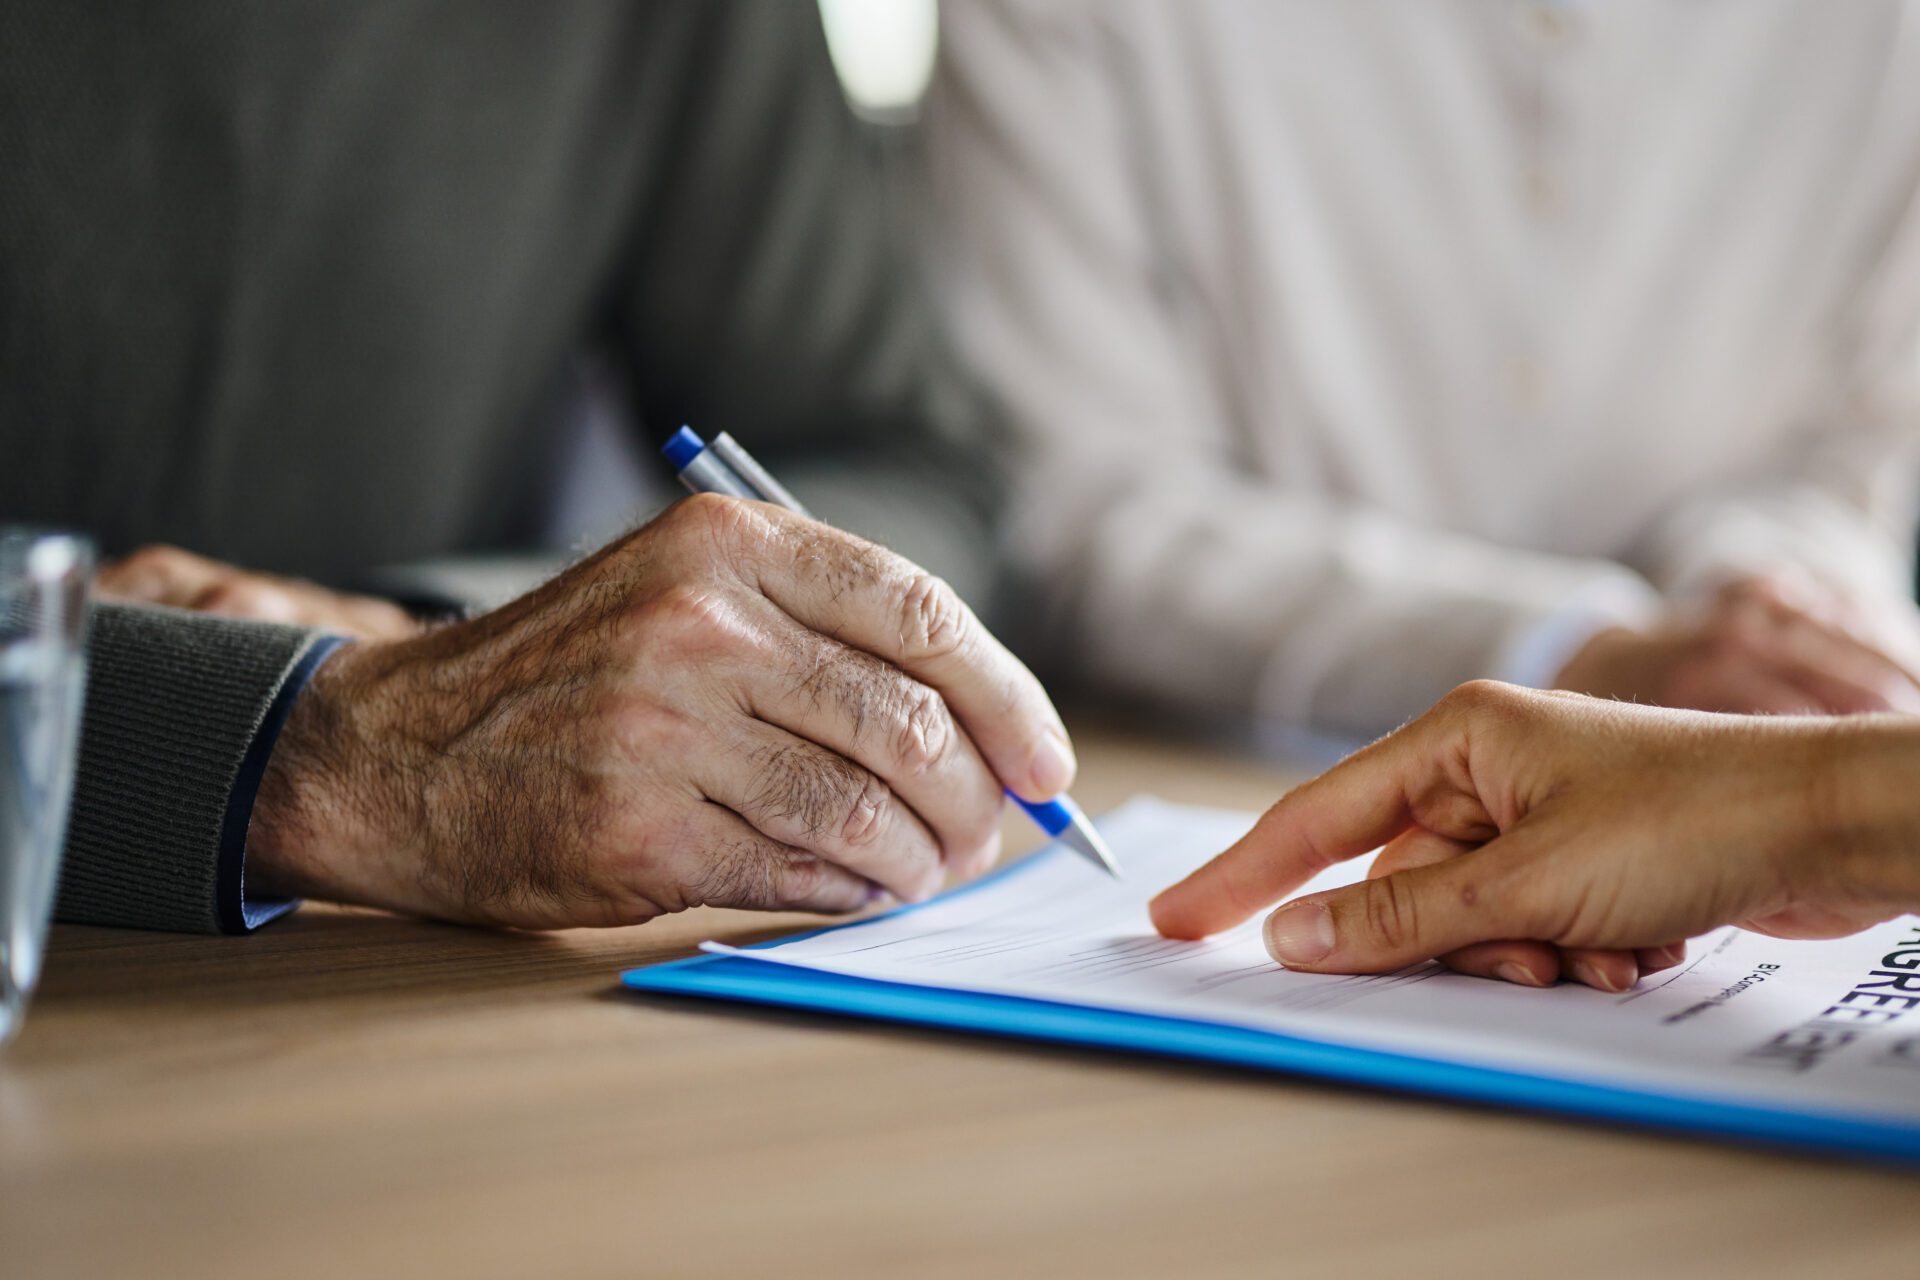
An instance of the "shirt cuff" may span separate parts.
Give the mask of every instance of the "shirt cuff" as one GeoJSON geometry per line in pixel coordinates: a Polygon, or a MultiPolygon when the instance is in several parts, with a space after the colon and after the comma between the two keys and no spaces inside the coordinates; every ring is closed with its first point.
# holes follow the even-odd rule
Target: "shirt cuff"
{"type": "Polygon", "coordinates": [[[221,931],[231,934],[247,933],[296,909],[298,900],[248,900],[244,883],[246,843],[257,793],[274,746],[292,708],[319,667],[346,640],[336,636],[322,636],[292,668],[276,694],[242,760],[228,800],[221,831],[217,878],[217,913],[221,931]]]}
{"type": "Polygon", "coordinates": [[[1494,665],[1496,678],[1522,687],[1550,689],[1561,671],[1596,634],[1615,628],[1645,629],[1657,621],[1661,611],[1658,594],[1643,583],[1603,580],[1580,592],[1524,629],[1507,644],[1494,665]]]}

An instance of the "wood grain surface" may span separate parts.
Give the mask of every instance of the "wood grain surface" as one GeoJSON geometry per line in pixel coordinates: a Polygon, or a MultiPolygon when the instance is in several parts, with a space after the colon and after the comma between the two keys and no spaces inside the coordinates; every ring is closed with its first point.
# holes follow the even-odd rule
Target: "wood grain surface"
{"type": "MultiPolygon", "coordinates": [[[[512,936],[313,905],[251,938],[201,938],[75,927],[57,929],[45,984],[20,1039],[0,1064],[0,1277],[306,1277],[955,1276],[1920,1276],[1920,1179],[1881,1170],[1221,1070],[621,994],[619,969],[685,954],[703,937],[755,941],[804,921],[712,911],[619,931],[512,936]]],[[[1185,801],[1261,808],[1289,779],[1270,766],[1106,730],[1082,736],[1082,801],[1097,811],[1143,789],[1185,801]]]]}

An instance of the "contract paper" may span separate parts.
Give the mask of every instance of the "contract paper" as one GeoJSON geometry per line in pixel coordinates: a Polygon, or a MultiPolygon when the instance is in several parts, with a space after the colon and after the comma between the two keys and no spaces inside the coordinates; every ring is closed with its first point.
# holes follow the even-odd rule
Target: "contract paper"
{"type": "MultiPolygon", "coordinates": [[[[1574,985],[1532,989],[1452,974],[1429,962],[1378,976],[1347,977],[1293,973],[1276,966],[1260,943],[1259,919],[1198,944],[1163,940],[1152,931],[1145,905],[1155,892],[1194,869],[1249,829],[1254,814],[1178,806],[1142,797],[1100,822],[1127,875],[1116,882],[1062,848],[921,906],[758,949],[707,945],[710,952],[887,983],[1007,996],[1240,1027],[1422,1059],[1661,1094],[1907,1124],[1920,1122],[1920,918],[1906,918],[1846,939],[1820,942],[1783,941],[1729,927],[1693,941],[1687,961],[1618,995],[1574,985]]],[[[1301,892],[1335,887],[1364,877],[1367,858],[1326,871],[1301,892]]]]}

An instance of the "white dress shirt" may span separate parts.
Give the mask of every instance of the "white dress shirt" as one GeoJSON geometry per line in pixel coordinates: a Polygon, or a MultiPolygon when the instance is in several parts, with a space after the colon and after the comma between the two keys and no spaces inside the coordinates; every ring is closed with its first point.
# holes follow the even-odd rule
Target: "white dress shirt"
{"type": "Polygon", "coordinates": [[[1866,0],[1630,0],[1582,5],[1455,0],[948,0],[926,123],[932,249],[962,344],[1010,408],[1027,452],[1013,551],[1046,586],[1052,659],[1129,692],[1180,705],[1367,731],[1391,725],[1476,675],[1545,679],[1600,625],[1647,622],[1669,601],[1743,572],[1796,563],[1893,603],[1910,600],[1915,425],[1920,419],[1920,9],[1866,0]]]}

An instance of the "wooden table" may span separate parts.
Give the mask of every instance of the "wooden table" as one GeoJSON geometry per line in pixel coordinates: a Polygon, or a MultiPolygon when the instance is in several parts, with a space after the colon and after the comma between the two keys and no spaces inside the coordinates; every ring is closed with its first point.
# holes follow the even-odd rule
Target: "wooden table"
{"type": "MultiPolygon", "coordinates": [[[[249,939],[200,938],[72,927],[57,929],[46,982],[20,1040],[0,1065],[0,1277],[719,1276],[1347,1276],[1920,1275],[1920,1181],[1894,1173],[1240,1073],[816,1018],[628,997],[615,988],[620,968],[684,954],[703,936],[751,941],[799,920],[709,912],[628,930],[517,937],[313,906],[249,939]]],[[[1287,780],[1271,767],[1109,732],[1083,736],[1083,801],[1102,809],[1144,788],[1193,802],[1262,807],[1287,780]]]]}

